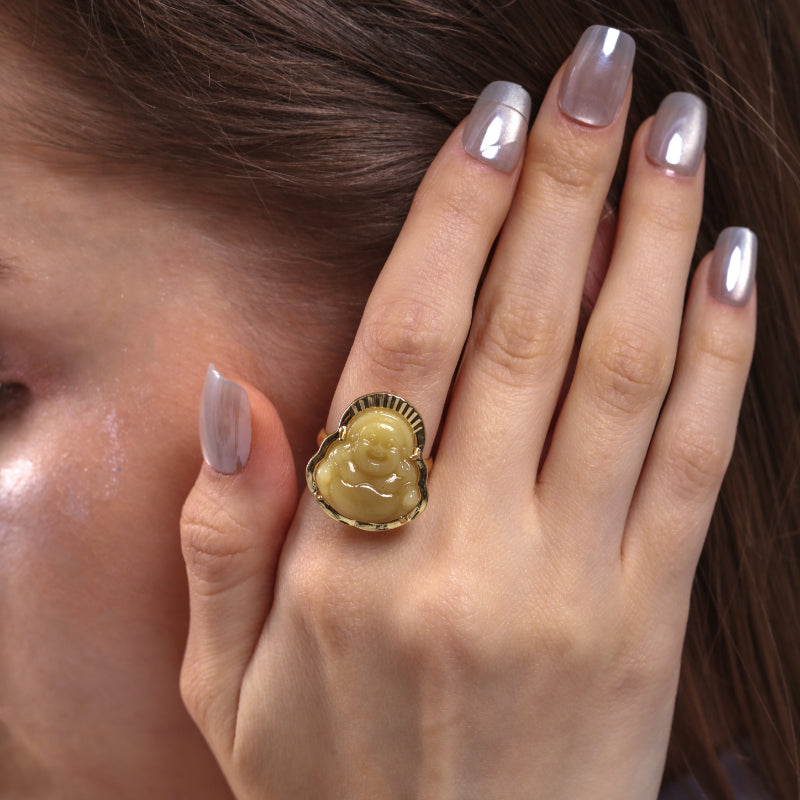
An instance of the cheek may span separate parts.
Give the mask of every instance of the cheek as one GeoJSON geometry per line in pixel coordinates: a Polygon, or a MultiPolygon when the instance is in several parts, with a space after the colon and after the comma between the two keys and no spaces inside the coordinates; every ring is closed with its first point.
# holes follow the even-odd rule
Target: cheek
{"type": "Polygon", "coordinates": [[[0,673],[0,707],[43,749],[68,747],[58,731],[78,714],[100,729],[122,722],[147,731],[148,719],[183,713],[175,687],[184,643],[187,607],[178,531],[179,510],[200,466],[193,414],[171,411],[148,397],[149,414],[138,413],[134,403],[54,405],[36,410],[16,441],[0,441],[0,673]]]}
{"type": "Polygon", "coordinates": [[[151,402],[138,411],[136,403],[110,403],[84,404],[48,403],[26,423],[22,434],[8,446],[0,439],[0,531],[4,546],[15,552],[28,552],[41,565],[53,548],[69,547],[80,551],[93,562],[112,552],[125,559],[147,560],[148,551],[170,545],[158,531],[176,528],[181,504],[199,469],[200,459],[194,420],[175,419],[151,402]]]}

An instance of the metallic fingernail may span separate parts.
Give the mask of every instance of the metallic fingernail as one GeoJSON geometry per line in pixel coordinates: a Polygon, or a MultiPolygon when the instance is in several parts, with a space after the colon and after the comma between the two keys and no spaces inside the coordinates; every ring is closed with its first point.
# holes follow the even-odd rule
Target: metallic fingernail
{"type": "Polygon", "coordinates": [[[666,96],[661,103],[653,121],[645,149],[648,159],[655,164],[681,175],[691,176],[696,174],[702,157],[706,134],[706,107],[702,100],[693,94],[681,92],[675,92],[666,96]]]}
{"type": "Polygon", "coordinates": [[[750,230],[743,227],[728,227],[720,233],[716,242],[709,273],[709,286],[711,294],[719,300],[735,306],[742,306],[747,303],[752,293],[755,277],[757,253],[757,236],[750,230]]]}
{"type": "Polygon", "coordinates": [[[226,474],[233,474],[241,470],[248,461],[251,444],[251,418],[249,400],[245,389],[238,384],[223,377],[212,364],[208,369],[201,402],[199,430],[202,450],[205,461],[216,471],[226,474]]]}
{"type": "Polygon", "coordinates": [[[468,154],[502,171],[509,172],[515,168],[524,152],[531,109],[531,98],[527,91],[519,85],[503,81],[489,83],[479,96],[466,122],[462,137],[462,144],[468,154]]]}
{"type": "Polygon", "coordinates": [[[635,43],[631,36],[617,29],[601,26],[592,26],[584,32],[569,61],[562,80],[558,102],[563,113],[575,120],[594,127],[608,126],[617,117],[624,98],[631,73],[635,54],[635,43]]]}

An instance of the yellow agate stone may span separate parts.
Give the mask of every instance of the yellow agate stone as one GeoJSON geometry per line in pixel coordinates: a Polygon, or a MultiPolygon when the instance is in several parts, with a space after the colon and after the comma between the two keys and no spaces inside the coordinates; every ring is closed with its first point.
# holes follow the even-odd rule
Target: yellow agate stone
{"type": "Polygon", "coordinates": [[[422,459],[420,443],[424,440],[424,430],[416,410],[400,399],[390,395],[373,395],[358,399],[344,416],[338,432],[324,440],[317,454],[310,462],[307,472],[309,487],[329,514],[349,524],[370,529],[386,529],[402,524],[420,512],[427,501],[425,485],[426,468],[422,459]],[[372,402],[390,403],[397,407],[378,406],[365,408],[365,398],[372,402]]]}

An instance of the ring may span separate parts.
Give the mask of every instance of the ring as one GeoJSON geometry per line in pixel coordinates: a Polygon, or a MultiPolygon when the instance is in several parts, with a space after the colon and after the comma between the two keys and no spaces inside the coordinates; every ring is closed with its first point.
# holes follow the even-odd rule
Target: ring
{"type": "Polygon", "coordinates": [[[428,502],[427,483],[428,468],[422,454],[425,443],[425,429],[421,416],[412,405],[397,395],[386,393],[372,393],[360,397],[351,404],[341,417],[337,431],[328,435],[323,433],[319,448],[306,467],[306,478],[309,489],[327,514],[337,520],[357,528],[373,531],[386,531],[403,525],[422,513],[428,502]]]}

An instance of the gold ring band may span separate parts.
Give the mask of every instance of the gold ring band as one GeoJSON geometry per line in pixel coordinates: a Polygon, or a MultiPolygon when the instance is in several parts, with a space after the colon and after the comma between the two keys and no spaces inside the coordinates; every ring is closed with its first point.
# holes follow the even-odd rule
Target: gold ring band
{"type": "Polygon", "coordinates": [[[388,393],[371,393],[358,398],[347,409],[341,417],[337,431],[324,437],[306,468],[307,485],[325,512],[334,519],[354,527],[371,531],[386,531],[403,525],[422,513],[428,502],[427,482],[428,466],[423,458],[425,430],[421,416],[412,405],[399,396],[388,393]]]}

